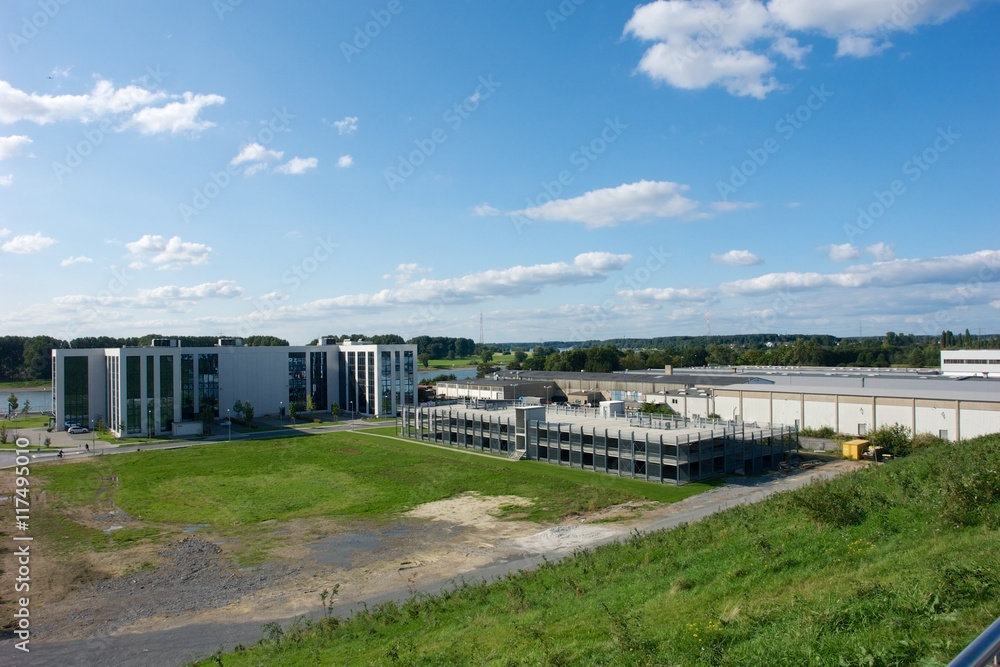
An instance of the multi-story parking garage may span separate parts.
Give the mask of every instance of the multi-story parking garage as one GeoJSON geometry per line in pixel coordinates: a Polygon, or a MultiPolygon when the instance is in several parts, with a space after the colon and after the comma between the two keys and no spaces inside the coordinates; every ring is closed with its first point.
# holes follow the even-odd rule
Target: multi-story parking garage
{"type": "Polygon", "coordinates": [[[759,427],[747,424],[619,415],[609,415],[606,410],[549,406],[526,406],[510,404],[493,410],[459,405],[425,408],[406,407],[397,419],[397,432],[403,436],[470,449],[657,482],[683,484],[727,474],[756,474],[776,467],[799,448],[796,429],[778,425],[759,427]]]}

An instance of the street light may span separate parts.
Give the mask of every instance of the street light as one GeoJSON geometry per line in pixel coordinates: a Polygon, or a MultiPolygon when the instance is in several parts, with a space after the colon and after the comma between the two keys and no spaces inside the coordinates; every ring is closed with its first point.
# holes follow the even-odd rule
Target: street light
{"type": "Polygon", "coordinates": [[[279,423],[283,423],[283,416],[284,412],[283,405],[283,401],[279,401],[279,423]]]}
{"type": "Polygon", "coordinates": [[[232,442],[231,441],[231,422],[230,409],[227,409],[227,414],[228,436],[228,441],[232,442]]]}
{"type": "Polygon", "coordinates": [[[348,401],[349,405],[349,413],[350,415],[349,420],[354,420],[353,401],[351,400],[348,401]]]}

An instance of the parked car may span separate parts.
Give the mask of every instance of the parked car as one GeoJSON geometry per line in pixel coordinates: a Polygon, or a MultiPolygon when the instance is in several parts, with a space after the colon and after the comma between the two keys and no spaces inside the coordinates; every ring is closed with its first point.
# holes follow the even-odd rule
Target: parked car
{"type": "Polygon", "coordinates": [[[68,433],[73,434],[84,434],[89,433],[89,429],[85,427],[79,426],[73,426],[68,429],[68,433]]]}
{"type": "Polygon", "coordinates": [[[65,425],[65,429],[68,431],[73,428],[80,428],[80,424],[67,422],[65,425]]]}

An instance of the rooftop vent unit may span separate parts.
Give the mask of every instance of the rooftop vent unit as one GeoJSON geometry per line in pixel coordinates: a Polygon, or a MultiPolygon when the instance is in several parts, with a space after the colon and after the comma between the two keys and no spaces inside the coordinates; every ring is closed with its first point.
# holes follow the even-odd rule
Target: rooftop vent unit
{"type": "Polygon", "coordinates": [[[179,339],[157,338],[152,340],[151,345],[153,347],[179,347],[179,339]]]}
{"type": "Polygon", "coordinates": [[[243,339],[236,337],[229,337],[225,338],[219,338],[217,344],[218,347],[239,347],[243,346],[243,339]]]}

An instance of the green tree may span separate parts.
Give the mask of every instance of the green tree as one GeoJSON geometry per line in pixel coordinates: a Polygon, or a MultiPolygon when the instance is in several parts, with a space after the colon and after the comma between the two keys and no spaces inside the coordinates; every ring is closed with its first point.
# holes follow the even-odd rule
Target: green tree
{"type": "Polygon", "coordinates": [[[17,409],[19,405],[19,400],[17,396],[12,392],[9,396],[7,400],[9,407],[9,412],[16,413],[17,409]]]}
{"type": "Polygon", "coordinates": [[[315,399],[311,394],[306,397],[305,407],[305,411],[310,412],[315,411],[316,409],[315,399]]]}
{"type": "Polygon", "coordinates": [[[481,354],[482,363],[489,364],[494,359],[494,354],[492,350],[485,349],[481,354]]]}
{"type": "Polygon", "coordinates": [[[254,408],[250,402],[248,401],[243,403],[243,415],[245,420],[249,423],[253,421],[255,413],[254,408]]]}
{"type": "Polygon", "coordinates": [[[333,403],[330,408],[330,412],[335,420],[339,419],[339,415],[341,410],[339,404],[333,403]]]}
{"type": "Polygon", "coordinates": [[[418,362],[422,367],[427,368],[429,367],[429,363],[431,359],[430,354],[426,353],[418,353],[418,362]]]}

